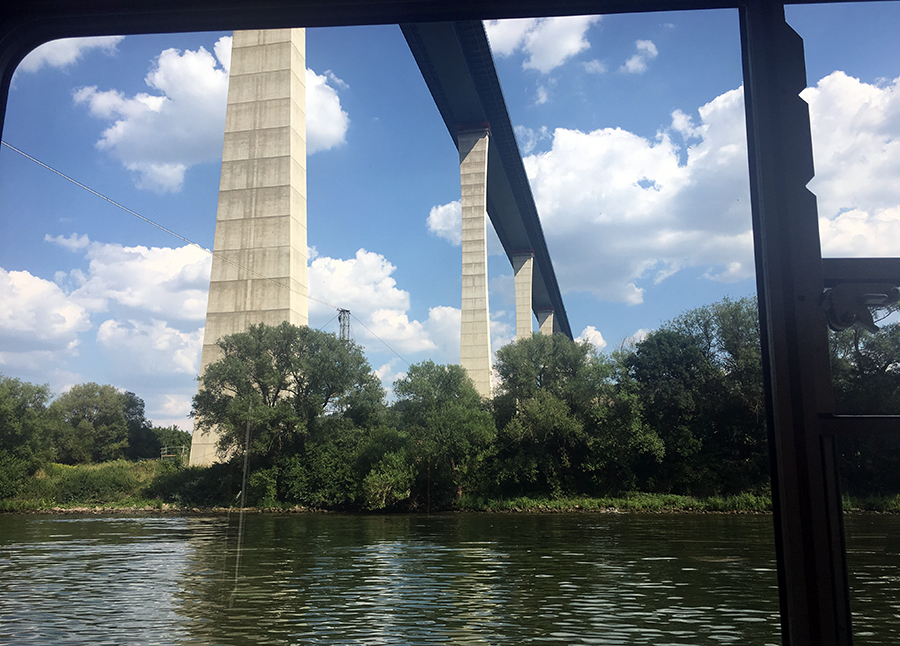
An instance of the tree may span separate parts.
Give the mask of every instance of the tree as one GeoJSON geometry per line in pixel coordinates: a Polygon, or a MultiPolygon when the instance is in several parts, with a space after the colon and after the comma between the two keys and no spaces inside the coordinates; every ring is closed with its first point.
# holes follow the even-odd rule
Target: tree
{"type": "Polygon", "coordinates": [[[645,476],[651,488],[697,494],[732,493],[764,488],[768,483],[768,452],[757,307],[755,298],[727,299],[688,311],[662,326],[637,345],[625,361],[642,400],[645,420],[659,433],[665,443],[666,455],[661,465],[645,469],[645,476]]]}
{"type": "Polygon", "coordinates": [[[222,455],[242,455],[247,425],[251,428],[250,452],[259,468],[273,466],[279,455],[305,454],[307,440],[327,417],[346,417],[358,422],[378,415],[382,404],[383,392],[359,345],[305,326],[299,327],[285,322],[275,327],[262,324],[251,326],[248,331],[224,337],[217,342],[223,357],[208,366],[201,378],[201,388],[193,400],[192,414],[196,420],[196,432],[208,432],[214,428],[219,434],[219,450],[222,455]]]}
{"type": "Polygon", "coordinates": [[[46,407],[50,397],[49,385],[35,385],[12,378],[0,376],[0,499],[14,496],[28,477],[44,464],[50,461],[54,455],[50,440],[46,407]]]}
{"type": "Polygon", "coordinates": [[[502,494],[529,493],[560,496],[624,489],[635,484],[633,467],[640,456],[647,455],[651,460],[661,452],[659,437],[641,421],[639,401],[619,379],[623,374],[616,359],[598,354],[589,343],[576,343],[561,335],[534,335],[498,349],[496,368],[501,378],[498,394],[494,401],[499,434],[494,481],[502,494]]]}
{"type": "Polygon", "coordinates": [[[55,439],[60,461],[69,464],[84,462],[98,462],[123,458],[128,446],[128,425],[125,413],[128,398],[111,385],[100,385],[93,382],[74,386],[50,404],[50,411],[57,419],[58,424],[55,439]]]}
{"type": "Polygon", "coordinates": [[[124,392],[124,414],[128,432],[128,447],[125,452],[126,457],[132,460],[159,458],[161,446],[151,425],[145,416],[145,405],[143,400],[132,392],[124,392]]]}
{"type": "MultiPolygon", "coordinates": [[[[837,412],[847,414],[900,414],[900,324],[891,322],[874,334],[857,328],[851,328],[831,334],[831,362],[837,412]]],[[[840,470],[845,489],[859,495],[895,493],[900,491],[900,439],[891,435],[841,436],[838,442],[840,457],[840,470]]]]}
{"type": "MultiPolygon", "coordinates": [[[[424,502],[427,509],[445,505],[457,499],[472,482],[495,434],[493,419],[464,368],[458,365],[440,365],[428,361],[410,366],[407,376],[395,382],[394,391],[397,398],[394,408],[398,416],[399,429],[406,436],[408,455],[413,464],[414,480],[411,496],[413,504],[424,502]]],[[[389,461],[385,464],[397,473],[397,465],[389,461]]]]}

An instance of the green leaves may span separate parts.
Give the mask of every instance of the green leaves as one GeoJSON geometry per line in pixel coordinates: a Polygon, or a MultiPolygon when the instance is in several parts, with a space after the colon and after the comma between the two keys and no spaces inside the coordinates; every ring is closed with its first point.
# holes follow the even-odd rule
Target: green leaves
{"type": "MultiPolygon", "coordinates": [[[[406,377],[395,382],[394,389],[397,400],[394,409],[397,414],[399,430],[406,436],[406,449],[415,469],[415,490],[411,495],[422,500],[427,508],[455,500],[466,488],[471,486],[479,465],[494,438],[495,430],[493,419],[482,403],[480,396],[463,368],[457,365],[440,365],[427,361],[410,367],[406,377]]],[[[398,469],[395,460],[382,466],[384,474],[393,474],[393,480],[402,482],[402,471],[398,469]]]]}
{"type": "Polygon", "coordinates": [[[334,335],[284,322],[280,326],[254,325],[246,332],[228,336],[217,342],[223,357],[208,366],[201,378],[201,389],[194,398],[193,414],[197,420],[196,426],[202,433],[215,427],[220,437],[219,448],[222,455],[242,453],[246,426],[251,428],[251,454],[269,464],[280,454],[303,452],[307,435],[325,415],[339,415],[349,408],[358,421],[375,414],[380,407],[383,393],[360,347],[353,343],[339,340],[334,335]]]}

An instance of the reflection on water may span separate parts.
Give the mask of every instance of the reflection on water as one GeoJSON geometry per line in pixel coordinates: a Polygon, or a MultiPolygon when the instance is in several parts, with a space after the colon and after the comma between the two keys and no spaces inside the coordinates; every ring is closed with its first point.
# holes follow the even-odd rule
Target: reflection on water
{"type": "MultiPolygon", "coordinates": [[[[663,515],[456,515],[418,516],[249,515],[239,569],[235,578],[237,517],[139,518],[0,516],[0,643],[185,644],[654,644],[779,644],[778,606],[770,521],[766,516],[663,515]]],[[[900,523],[891,517],[848,518],[852,564],[858,564],[854,598],[869,619],[858,623],[859,644],[887,644],[898,625],[898,543],[893,539],[900,523]]]]}

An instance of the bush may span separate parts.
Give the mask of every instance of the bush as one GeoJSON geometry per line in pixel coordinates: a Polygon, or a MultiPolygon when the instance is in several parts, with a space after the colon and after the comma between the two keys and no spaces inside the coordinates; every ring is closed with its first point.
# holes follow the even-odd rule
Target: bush
{"type": "Polygon", "coordinates": [[[33,498],[54,501],[60,504],[92,504],[114,502],[137,496],[146,481],[153,474],[139,474],[132,463],[120,460],[94,465],[71,466],[56,464],[50,465],[33,479],[24,493],[33,498]]]}
{"type": "Polygon", "coordinates": [[[6,451],[0,450],[0,499],[5,499],[14,498],[20,491],[28,480],[30,473],[29,463],[27,461],[17,458],[6,451]]]}
{"type": "Polygon", "coordinates": [[[234,502],[234,497],[240,492],[241,466],[228,463],[216,463],[207,467],[194,467],[180,468],[174,463],[160,463],[160,473],[146,489],[146,496],[156,497],[168,503],[187,506],[228,506],[234,502]]]}

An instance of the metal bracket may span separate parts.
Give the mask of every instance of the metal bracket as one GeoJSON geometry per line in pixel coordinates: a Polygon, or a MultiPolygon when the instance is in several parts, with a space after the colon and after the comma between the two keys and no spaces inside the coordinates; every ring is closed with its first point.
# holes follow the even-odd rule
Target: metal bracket
{"type": "Polygon", "coordinates": [[[874,321],[870,308],[877,307],[885,307],[900,300],[900,288],[890,283],[842,283],[824,291],[821,300],[821,306],[826,312],[829,327],[836,332],[849,328],[855,324],[870,332],[874,333],[880,330],[874,321]]]}

